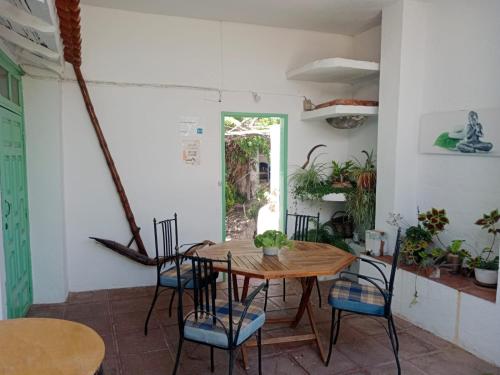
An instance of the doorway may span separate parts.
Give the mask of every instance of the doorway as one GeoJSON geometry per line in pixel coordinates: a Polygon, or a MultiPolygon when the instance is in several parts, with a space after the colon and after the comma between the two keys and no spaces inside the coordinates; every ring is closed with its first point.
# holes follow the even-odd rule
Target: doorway
{"type": "Polygon", "coordinates": [[[222,240],[227,241],[239,239],[252,239],[255,235],[270,229],[278,230],[283,227],[287,204],[287,116],[279,114],[246,113],[234,112],[223,112],[221,117],[222,173],[222,240]]]}

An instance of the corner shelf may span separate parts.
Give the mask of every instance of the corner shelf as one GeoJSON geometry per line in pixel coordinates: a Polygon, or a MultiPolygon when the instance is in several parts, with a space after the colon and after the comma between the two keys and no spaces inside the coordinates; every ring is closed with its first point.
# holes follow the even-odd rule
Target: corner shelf
{"type": "Polygon", "coordinates": [[[286,73],[287,79],[294,80],[321,82],[352,83],[358,80],[378,75],[380,69],[378,64],[380,63],[342,58],[328,58],[315,61],[298,68],[291,70],[286,73]]]}
{"type": "Polygon", "coordinates": [[[304,111],[301,115],[301,119],[305,121],[320,120],[336,117],[361,115],[366,116],[376,116],[378,113],[378,106],[366,106],[344,105],[336,105],[309,111],[304,111]]]}
{"type": "Polygon", "coordinates": [[[327,194],[322,197],[322,201],[337,202],[344,202],[346,201],[346,197],[345,194],[341,193],[329,193],[331,194],[327,194]]]}

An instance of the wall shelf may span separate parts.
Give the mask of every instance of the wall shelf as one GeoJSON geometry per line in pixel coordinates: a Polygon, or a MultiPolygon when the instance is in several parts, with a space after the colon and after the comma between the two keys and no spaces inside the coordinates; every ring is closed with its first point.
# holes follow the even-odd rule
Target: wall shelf
{"type": "Polygon", "coordinates": [[[327,58],[309,63],[299,68],[294,69],[287,72],[287,79],[294,80],[321,82],[353,83],[358,80],[378,75],[379,69],[379,63],[373,62],[340,58],[327,58]]]}
{"type": "Polygon", "coordinates": [[[376,116],[378,113],[378,106],[365,106],[343,105],[335,105],[314,110],[310,111],[304,111],[301,115],[301,119],[305,121],[320,120],[336,117],[361,115],[368,116],[376,116]]]}
{"type": "Polygon", "coordinates": [[[322,201],[335,202],[344,202],[346,201],[346,197],[345,194],[341,193],[329,193],[331,194],[327,194],[322,197],[322,201]]]}

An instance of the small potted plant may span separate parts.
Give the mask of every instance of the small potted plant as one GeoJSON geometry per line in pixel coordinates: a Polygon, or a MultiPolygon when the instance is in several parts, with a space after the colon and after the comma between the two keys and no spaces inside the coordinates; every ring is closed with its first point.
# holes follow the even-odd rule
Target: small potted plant
{"type": "Polygon", "coordinates": [[[349,179],[352,171],[353,165],[353,161],[349,160],[343,163],[335,161],[332,161],[332,168],[331,179],[333,188],[352,188],[352,184],[349,179]]]}
{"type": "Polygon", "coordinates": [[[280,249],[284,247],[292,248],[293,242],[289,240],[283,232],[275,230],[268,230],[263,233],[255,237],[254,243],[257,248],[262,248],[264,255],[273,256],[278,255],[280,249]]]}
{"type": "Polygon", "coordinates": [[[449,246],[448,245],[447,251],[446,262],[450,268],[452,273],[458,274],[462,265],[464,260],[470,255],[468,251],[462,247],[464,240],[453,240],[449,246]]]}
{"type": "Polygon", "coordinates": [[[499,256],[495,254],[495,245],[497,236],[500,230],[497,226],[497,224],[500,219],[500,214],[498,210],[494,210],[488,214],[484,214],[482,218],[477,220],[475,224],[480,226],[492,235],[491,245],[484,248],[482,252],[477,257],[469,257],[466,264],[472,269],[474,269],[474,274],[477,282],[481,284],[481,285],[494,287],[498,282],[499,256]]]}

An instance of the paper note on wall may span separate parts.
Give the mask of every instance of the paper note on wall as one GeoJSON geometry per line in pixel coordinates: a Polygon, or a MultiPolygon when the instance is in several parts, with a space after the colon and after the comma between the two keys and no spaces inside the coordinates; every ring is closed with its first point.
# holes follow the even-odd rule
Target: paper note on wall
{"type": "Polygon", "coordinates": [[[200,122],[198,117],[186,116],[179,116],[178,122],[179,134],[184,137],[199,136],[203,135],[203,127],[200,126],[200,122]]]}
{"type": "Polygon", "coordinates": [[[200,165],[200,152],[201,140],[182,140],[182,158],[183,162],[187,165],[200,165]]]}

